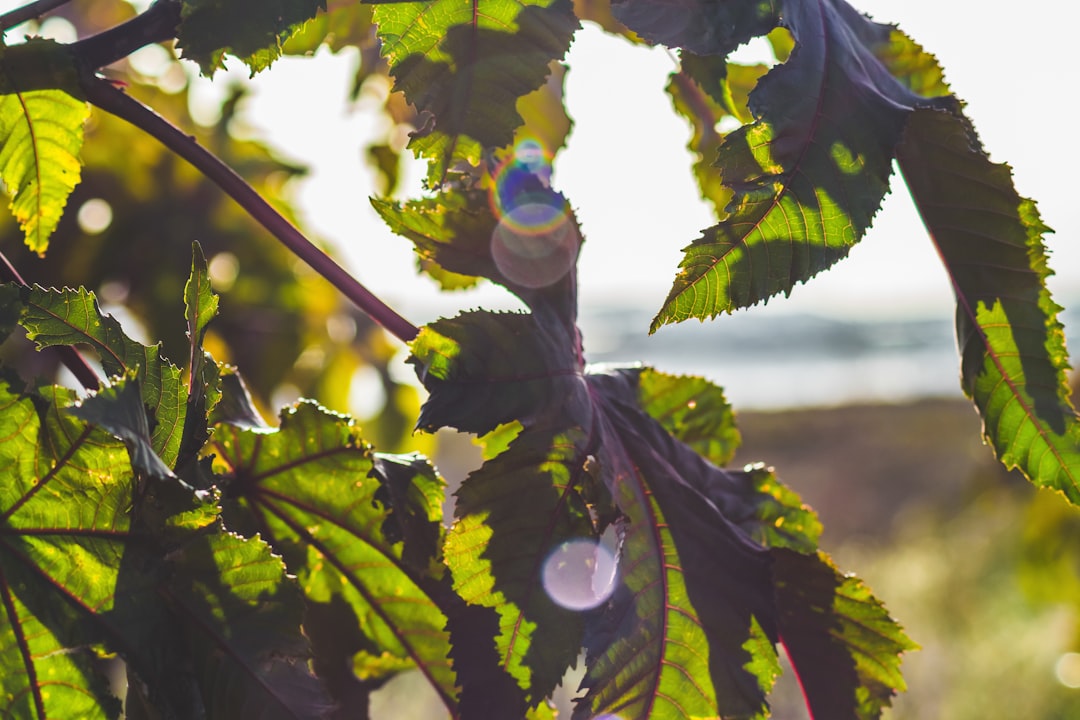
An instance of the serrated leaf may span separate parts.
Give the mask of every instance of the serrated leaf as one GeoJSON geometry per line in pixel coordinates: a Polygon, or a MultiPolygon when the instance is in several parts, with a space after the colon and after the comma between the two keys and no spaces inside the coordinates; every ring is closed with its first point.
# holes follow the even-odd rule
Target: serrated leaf
{"type": "Polygon", "coordinates": [[[78,82],[74,65],[62,47],[54,41],[34,39],[13,50],[0,44],[0,177],[11,199],[10,208],[25,235],[26,246],[40,254],[44,254],[71,192],[79,182],[81,175],[80,151],[83,143],[83,125],[89,116],[89,106],[77,97],[78,82]],[[16,52],[21,52],[23,64],[46,66],[54,69],[56,87],[65,89],[21,89],[22,73],[14,74],[7,59],[16,52]]]}
{"type": "Polygon", "coordinates": [[[643,410],[660,423],[672,435],[695,450],[700,455],[716,465],[724,465],[731,461],[741,441],[741,436],[736,426],[734,412],[724,396],[722,389],[701,377],[669,375],[650,368],[643,368],[638,379],[639,402],[643,410]]]}
{"type": "Polygon", "coordinates": [[[907,688],[899,669],[901,653],[917,648],[863,583],[856,578],[842,575],[824,553],[802,554],[778,548],[772,552],[781,639],[801,683],[814,719],[850,718],[869,720],[878,718],[897,691],[907,688]]]}
{"type": "Polygon", "coordinates": [[[500,616],[494,642],[499,664],[524,690],[525,705],[533,708],[553,691],[569,665],[573,664],[581,647],[584,623],[580,612],[556,604],[540,580],[547,558],[569,542],[594,540],[595,532],[588,508],[578,489],[584,469],[579,460],[580,431],[561,434],[534,430],[511,442],[507,450],[468,477],[456,493],[456,515],[458,519],[447,539],[445,554],[458,594],[470,604],[494,608],[500,616]]]}
{"type": "Polygon", "coordinates": [[[175,478],[174,474],[162,461],[153,449],[147,416],[137,375],[133,369],[125,376],[114,380],[111,384],[68,409],[72,415],[101,428],[122,441],[129,451],[133,468],[143,476],[159,478],[175,478]]]}
{"type": "MultiPolygon", "coordinates": [[[[44,389],[42,395],[16,394],[3,384],[0,388],[0,511],[0,648],[0,695],[8,713],[21,717],[117,717],[120,708],[94,676],[83,652],[119,651],[137,678],[155,688],[155,701],[164,716],[197,717],[217,702],[261,703],[260,698],[287,696],[286,681],[317,690],[295,645],[301,641],[299,605],[291,616],[279,610],[277,596],[289,593],[283,567],[259,542],[242,547],[212,530],[215,508],[201,505],[177,483],[138,493],[127,450],[124,445],[65,411],[72,393],[59,388],[44,389]],[[215,558],[212,571],[193,559],[212,554],[215,558]],[[178,667],[194,668],[201,677],[176,672],[178,667]],[[270,678],[279,686],[267,692],[270,678]],[[293,670],[282,666],[300,660],[293,670]],[[190,653],[197,644],[205,653],[190,653]]],[[[309,694],[288,717],[316,717],[309,694]]]]}
{"type": "Polygon", "coordinates": [[[763,65],[745,66],[726,62],[723,58],[694,56],[683,52],[680,71],[671,75],[666,89],[676,111],[690,122],[693,132],[687,148],[697,155],[692,168],[703,198],[713,205],[718,216],[723,216],[727,205],[732,197],[732,190],[724,185],[721,169],[714,164],[724,135],[718,128],[722,119],[730,117],[741,123],[751,121],[747,107],[748,95],[758,80],[769,69],[763,65]]]}
{"type": "Polygon", "coordinates": [[[469,4],[457,0],[434,0],[427,2],[380,3],[373,14],[396,91],[401,91],[425,120],[409,144],[417,156],[429,159],[428,184],[437,188],[458,163],[477,166],[484,149],[509,145],[522,119],[516,109],[517,100],[542,86],[549,73],[549,62],[562,58],[578,25],[570,0],[475,0],[469,4]]]}
{"type": "Polygon", "coordinates": [[[505,287],[531,305],[539,305],[541,295],[550,303],[558,303],[557,313],[573,316],[577,309],[568,300],[574,297],[575,267],[582,240],[577,221],[566,199],[548,186],[541,174],[547,167],[537,168],[525,159],[506,162],[490,189],[474,189],[445,192],[427,199],[402,203],[372,198],[372,205],[393,231],[411,240],[422,260],[429,260],[447,271],[466,276],[484,277],[505,287]]]}
{"type": "Polygon", "coordinates": [[[416,368],[421,380],[432,394],[422,408],[417,423],[418,428],[431,431],[448,424],[451,416],[459,430],[484,434],[501,424],[516,419],[525,419],[543,410],[550,402],[559,402],[559,375],[572,376],[575,369],[570,362],[560,369],[551,344],[545,344],[535,318],[527,314],[470,312],[449,320],[442,320],[424,327],[411,345],[412,354],[409,360],[416,368]],[[485,377],[485,383],[476,384],[475,377],[485,377]],[[512,363],[514,359],[526,360],[524,365],[512,363]]]}
{"type": "Polygon", "coordinates": [[[1019,467],[1033,483],[1061,491],[1074,503],[1080,503],[1080,424],[1070,400],[1066,374],[1069,367],[1063,329],[1056,315],[1060,309],[1045,286],[1049,271],[1042,235],[1046,231],[1033,202],[1016,194],[1008,166],[991,163],[977,140],[970,123],[956,107],[952,112],[924,110],[913,114],[898,150],[898,161],[917,206],[950,275],[957,300],[956,328],[961,360],[961,385],[983,417],[983,432],[1006,468],[1019,467]]]}
{"type": "Polygon", "coordinates": [[[682,48],[697,54],[726,56],[741,44],[772,29],[779,20],[779,3],[774,0],[740,0],[716,3],[712,0],[611,0],[612,13],[616,19],[650,43],[682,48]]]}
{"type": "Polygon", "coordinates": [[[187,406],[187,392],[179,369],[160,356],[160,345],[145,346],[128,338],[117,321],[111,316],[102,314],[92,293],[82,288],[57,290],[34,287],[23,290],[25,308],[21,323],[27,332],[27,337],[36,342],[39,348],[58,345],[89,345],[98,355],[107,376],[123,376],[130,372],[136,373],[143,403],[151,414],[151,447],[168,468],[174,467],[179,457],[187,406]]]}
{"type": "Polygon", "coordinates": [[[307,639],[299,629],[304,610],[302,594],[286,575],[283,563],[262,540],[222,532],[198,537],[170,555],[171,578],[161,592],[183,624],[184,635],[192,646],[195,676],[199,682],[206,715],[210,718],[259,718],[287,720],[325,717],[331,709],[319,684],[307,668],[310,652],[307,639]]]}
{"type": "Polygon", "coordinates": [[[120,707],[100,678],[96,677],[85,651],[75,650],[103,637],[102,623],[89,622],[112,609],[119,567],[131,529],[125,509],[130,501],[133,479],[126,450],[120,442],[63,413],[62,408],[74,398],[61,389],[46,390],[44,396],[17,393],[0,380],[0,499],[0,708],[10,717],[59,717],[116,718],[120,707]]]}
{"type": "MultiPolygon", "coordinates": [[[[519,702],[533,707],[563,671],[576,637],[572,625],[540,595],[545,558],[572,537],[598,539],[605,529],[618,528],[618,563],[625,569],[615,596],[595,612],[613,626],[608,633],[590,629],[588,695],[578,710],[588,717],[616,709],[626,718],[645,717],[656,702],[673,714],[680,707],[662,698],[680,698],[682,709],[705,715],[718,711],[753,716],[764,712],[764,694],[779,668],[772,647],[771,592],[765,551],[724,518],[702,489],[686,478],[719,471],[669,435],[640,408],[636,370],[586,373],[576,318],[574,274],[539,291],[517,285],[502,273],[488,239],[461,233],[439,250],[449,268],[457,261],[518,293],[532,309],[530,315],[469,313],[422,328],[411,359],[431,395],[421,412],[421,427],[432,430],[445,425],[482,433],[515,419],[522,428],[505,452],[487,461],[459,490],[465,499],[446,550],[457,589],[471,602],[496,609],[496,618],[473,619],[471,628],[486,622],[497,653],[487,678],[502,669],[525,691],[519,702]],[[565,649],[547,656],[534,638],[558,637],[565,649]],[[539,527],[536,508],[547,508],[548,526],[539,527]],[[468,539],[450,547],[459,534],[468,539]]],[[[585,562],[599,578],[601,549],[585,562]]],[[[464,685],[463,698],[478,690],[464,685]]]]}
{"type": "Polygon", "coordinates": [[[185,315],[189,348],[187,390],[187,408],[181,443],[181,455],[195,458],[209,437],[208,419],[222,396],[220,368],[204,350],[202,346],[208,324],[217,314],[219,298],[212,290],[207,264],[200,245],[196,241],[192,247],[192,266],[185,288],[185,315]]]}
{"type": "Polygon", "coordinates": [[[292,55],[313,55],[321,45],[326,44],[334,53],[348,47],[365,47],[374,43],[374,27],[372,21],[372,8],[371,4],[352,3],[331,6],[303,24],[298,30],[292,33],[282,45],[282,53],[292,55]]]}
{"type": "Polygon", "coordinates": [[[651,329],[692,317],[707,318],[764,301],[803,282],[842,259],[867,230],[887,189],[894,149],[910,110],[933,103],[890,74],[890,65],[878,58],[892,53],[893,28],[871,22],[843,2],[792,4],[782,20],[798,43],[788,60],[764,76],[750,96],[750,110],[758,120],[727,135],[715,164],[721,168],[723,183],[734,192],[724,219],[687,248],[678,276],[651,329]]]}
{"type": "Polygon", "coordinates": [[[419,667],[450,709],[455,706],[457,690],[447,655],[449,648],[444,615],[432,597],[432,561],[437,559],[441,540],[441,483],[430,466],[413,458],[375,457],[350,420],[327,412],[310,403],[301,403],[283,413],[277,430],[247,430],[223,424],[215,429],[213,446],[218,455],[215,467],[225,473],[225,493],[237,502],[226,521],[248,533],[257,532],[281,553],[298,579],[309,605],[345,601],[365,638],[358,665],[385,654],[419,667]]]}
{"type": "Polygon", "coordinates": [[[203,75],[212,76],[215,70],[224,68],[224,57],[227,53],[238,57],[249,67],[252,75],[266,68],[282,54],[281,44],[306,21],[315,17],[317,12],[326,9],[325,0],[183,0],[181,10],[182,21],[177,31],[177,42],[182,51],[182,58],[193,60],[199,64],[203,75]]]}

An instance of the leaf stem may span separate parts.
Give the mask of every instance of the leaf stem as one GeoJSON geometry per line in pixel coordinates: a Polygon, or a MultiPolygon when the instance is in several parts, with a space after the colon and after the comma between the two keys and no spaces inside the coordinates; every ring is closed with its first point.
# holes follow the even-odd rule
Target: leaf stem
{"type": "MultiPolygon", "coordinates": [[[[100,388],[100,381],[95,372],[76,348],[72,346],[58,345],[54,349],[62,363],[67,367],[86,390],[95,391],[100,388]]],[[[0,280],[14,283],[24,288],[29,286],[4,254],[0,251],[0,280]]]]}
{"type": "Polygon", "coordinates": [[[172,151],[193,165],[227,193],[249,214],[289,249],[330,282],[351,301],[385,329],[406,343],[418,334],[418,329],[368,290],[324,252],[312,243],[279,213],[231,168],[188,135],[159,115],[104,79],[84,74],[81,84],[87,100],[97,107],[117,116],[151,135],[172,151]]]}
{"type": "Polygon", "coordinates": [[[71,0],[36,0],[36,1],[10,11],[0,16],[0,31],[6,31],[26,21],[37,18],[65,4],[71,0]]]}

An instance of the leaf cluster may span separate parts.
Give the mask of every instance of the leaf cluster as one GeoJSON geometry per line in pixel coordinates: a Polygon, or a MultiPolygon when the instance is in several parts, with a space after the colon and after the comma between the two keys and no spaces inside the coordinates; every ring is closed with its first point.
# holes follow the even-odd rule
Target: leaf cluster
{"type": "MultiPolygon", "coordinates": [[[[1078,424],[1065,381],[1067,359],[1035,205],[1014,192],[1007,167],[992,164],[933,58],[893,26],[875,23],[843,2],[611,0],[610,4],[556,0],[436,0],[336,7],[309,0],[163,0],[129,22],[68,46],[36,39],[0,50],[0,172],[28,251],[44,254],[55,231],[62,259],[73,265],[84,248],[63,234],[67,200],[103,196],[122,214],[95,254],[102,276],[129,260],[142,268],[139,212],[169,219],[145,286],[184,303],[185,337],[164,346],[134,342],[88,290],[27,285],[12,268],[0,290],[0,331],[22,330],[39,348],[78,347],[95,357],[104,379],[81,395],[57,386],[22,384],[9,372],[0,389],[0,700],[11,717],[118,717],[121,707],[99,672],[106,658],[119,655],[127,672],[126,713],[133,718],[367,717],[371,692],[405,669],[418,669],[454,718],[550,717],[547,699],[584,650],[585,667],[573,718],[765,718],[783,646],[815,718],[876,718],[904,686],[899,656],[915,646],[861,580],[840,572],[820,547],[818,517],[766,466],[726,469],[740,440],[732,410],[716,385],[639,366],[589,367],[577,318],[577,258],[584,240],[570,203],[553,185],[552,160],[570,131],[561,98],[562,60],[583,18],[638,42],[662,44],[680,53],[666,92],[693,129],[694,174],[718,221],[691,243],[653,327],[763,303],[837,263],[866,234],[898,164],[955,286],[963,385],[984,418],[986,436],[1003,462],[1077,503],[1078,424]],[[520,298],[524,312],[469,311],[415,329],[356,284],[216,157],[94,73],[143,43],[171,41],[208,76],[232,54],[257,73],[282,54],[356,46],[364,60],[355,83],[384,74],[400,94],[387,113],[414,126],[408,148],[428,162],[425,198],[371,201],[391,228],[414,243],[420,266],[448,289],[490,281],[520,298]],[[305,400],[286,407],[269,427],[236,369],[211,355],[218,300],[202,245],[195,244],[185,285],[167,256],[205,232],[214,252],[260,256],[206,182],[222,187],[260,224],[410,346],[410,361],[427,393],[415,426],[426,433],[446,427],[482,436],[484,462],[455,491],[452,525],[443,525],[444,481],[422,455],[377,453],[352,419],[305,400]],[[87,100],[150,133],[172,151],[117,152],[127,137],[112,118],[85,131],[87,100]],[[771,69],[728,62],[738,44],[767,35],[780,63],[771,69]],[[123,164],[127,183],[109,188],[108,164],[123,164]]],[[[317,306],[280,251],[252,262],[263,270],[234,291],[241,307],[264,306],[273,282],[289,284],[271,327],[317,306]]],[[[248,313],[222,332],[245,374],[286,353],[273,343],[248,343],[248,313]]],[[[266,183],[273,172],[300,172],[219,134],[211,139],[225,160],[266,183]]],[[[372,151],[393,187],[394,152],[372,151]]]]}

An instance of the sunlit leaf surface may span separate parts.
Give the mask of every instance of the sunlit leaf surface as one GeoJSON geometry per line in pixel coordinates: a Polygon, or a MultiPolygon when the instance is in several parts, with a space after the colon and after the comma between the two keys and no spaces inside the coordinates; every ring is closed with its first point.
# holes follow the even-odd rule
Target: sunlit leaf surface
{"type": "Polygon", "coordinates": [[[54,87],[76,92],[75,70],[56,42],[37,39],[13,49],[0,45],[0,177],[11,199],[11,210],[25,234],[25,240],[30,249],[40,254],[45,252],[72,190],[79,182],[81,174],[80,150],[83,142],[83,125],[90,113],[87,103],[60,89],[21,89],[20,84],[27,79],[8,65],[9,58],[18,52],[22,64],[32,63],[42,66],[56,66],[59,58],[62,65],[57,68],[54,87]]]}
{"type": "Polygon", "coordinates": [[[733,194],[720,224],[708,229],[688,248],[668,298],[654,320],[652,329],[693,317],[707,318],[760,302],[790,290],[843,258],[865,233],[887,189],[894,149],[910,110],[931,102],[918,93],[941,91],[939,83],[915,80],[916,70],[925,75],[932,60],[890,27],[873,23],[843,2],[806,2],[787,6],[782,22],[797,42],[789,58],[762,78],[748,100],[755,121],[725,136],[717,161],[723,183],[733,194]],[[919,61],[905,64],[905,49],[919,61]]]}
{"type": "Polygon", "coordinates": [[[83,288],[56,290],[35,287],[25,290],[25,310],[20,323],[27,329],[27,336],[41,347],[60,345],[87,345],[96,352],[107,375],[113,377],[121,377],[132,371],[137,378],[143,402],[152,416],[151,446],[166,466],[173,467],[178,459],[186,412],[187,389],[178,368],[160,355],[160,346],[145,346],[128,338],[114,317],[101,313],[94,295],[83,288]]]}
{"type": "Polygon", "coordinates": [[[326,0],[183,0],[181,12],[182,20],[177,32],[177,42],[183,57],[198,63],[204,75],[211,76],[215,70],[224,68],[224,56],[229,53],[239,58],[250,68],[252,75],[266,68],[282,54],[281,44],[306,21],[316,16],[317,11],[326,9],[326,0]]]}
{"type": "Polygon", "coordinates": [[[550,61],[562,58],[578,25],[570,0],[433,0],[429,2],[403,2],[377,5],[374,16],[395,86],[419,112],[421,124],[409,145],[417,155],[429,159],[428,184],[438,186],[458,163],[477,166],[484,149],[511,145],[515,129],[524,122],[516,107],[517,101],[543,85],[550,72],[550,61]]]}
{"type": "Polygon", "coordinates": [[[217,426],[213,439],[217,469],[224,473],[225,493],[235,501],[225,519],[233,526],[266,539],[282,554],[301,584],[312,614],[343,602],[348,621],[359,628],[363,637],[351,660],[360,674],[396,671],[413,664],[428,678],[449,708],[456,705],[455,677],[450,665],[445,616],[432,597],[441,550],[441,483],[430,466],[416,458],[375,455],[349,419],[328,413],[311,403],[302,403],[283,413],[280,429],[248,430],[228,425],[217,426]]]}
{"type": "Polygon", "coordinates": [[[965,392],[973,399],[984,421],[984,433],[1006,467],[1019,467],[1032,482],[1062,491],[1074,504],[1080,502],[1080,424],[1070,400],[1066,374],[1069,367],[1063,329],[1056,315],[1060,308],[1051,298],[1045,282],[1050,272],[1042,236],[1046,229],[1033,202],[1016,194],[1008,166],[991,163],[979,143],[969,122],[956,108],[953,112],[924,110],[913,115],[897,152],[900,166],[920,212],[948,270],[957,300],[956,327],[961,359],[961,381],[965,392]]]}
{"type": "MultiPolygon", "coordinates": [[[[495,653],[474,648],[462,687],[462,707],[498,707],[500,714],[519,715],[545,697],[584,642],[588,665],[575,718],[765,717],[765,696],[780,669],[773,645],[780,640],[770,546],[815,554],[821,523],[770,471],[757,467],[729,473],[712,462],[727,462],[738,440],[731,412],[719,389],[698,378],[679,378],[640,368],[586,368],[576,319],[574,268],[547,277],[519,275],[498,259],[497,228],[521,197],[547,197],[546,208],[561,208],[564,222],[577,229],[566,203],[533,177],[533,195],[492,193],[449,193],[406,206],[378,203],[380,213],[435,261],[454,272],[486,277],[518,294],[530,308],[528,313],[469,312],[425,326],[414,342],[412,362],[430,394],[418,424],[429,431],[445,426],[486,434],[486,461],[457,491],[456,521],[447,538],[446,557],[456,589],[472,610],[450,617],[450,635],[489,636],[495,653]]],[[[530,230],[538,242],[549,241],[553,222],[530,230]]],[[[860,686],[855,676],[842,689],[854,694],[860,686]]]]}

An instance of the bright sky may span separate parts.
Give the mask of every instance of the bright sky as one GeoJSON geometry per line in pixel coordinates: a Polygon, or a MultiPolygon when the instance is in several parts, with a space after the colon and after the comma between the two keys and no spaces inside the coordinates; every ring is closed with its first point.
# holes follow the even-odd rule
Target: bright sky
{"type": "MultiPolygon", "coordinates": [[[[699,199],[689,169],[688,126],[674,114],[662,89],[674,63],[664,50],[637,47],[589,26],[580,32],[568,56],[567,103],[576,124],[567,147],[556,161],[554,183],[572,200],[586,236],[579,271],[584,308],[628,303],[654,312],[667,294],[684,247],[715,221],[699,199]]],[[[1071,177],[1080,163],[1080,150],[1069,129],[1076,123],[1065,73],[1073,60],[1073,30],[1080,22],[1080,5],[1052,0],[1028,0],[1022,13],[1000,0],[978,5],[924,0],[853,0],[853,5],[884,22],[895,22],[941,60],[952,88],[963,100],[994,160],[1011,163],[1020,193],[1037,199],[1044,221],[1058,232],[1047,239],[1057,276],[1050,285],[1060,302],[1080,302],[1080,214],[1071,177]]],[[[295,188],[308,232],[341,246],[343,258],[360,280],[418,324],[467,306],[507,304],[502,291],[491,288],[468,294],[441,295],[429,280],[415,276],[410,243],[389,233],[366,199],[376,191],[372,171],[362,162],[362,143],[386,131],[375,114],[345,107],[344,100],[355,57],[323,54],[314,60],[284,59],[255,79],[247,108],[255,133],[270,140],[285,157],[311,164],[314,173],[295,188]]],[[[896,182],[869,234],[844,262],[794,292],[790,301],[774,300],[764,312],[801,312],[864,317],[878,314],[952,316],[952,298],[944,273],[901,184],[896,182]]],[[[247,78],[237,61],[230,73],[196,84],[194,98],[218,96],[230,80],[247,78]]],[[[402,196],[419,196],[421,168],[413,163],[402,196]]],[[[763,57],[751,46],[740,52],[750,62],[763,57]]],[[[22,4],[0,0],[0,9],[22,4]]]]}
{"type": "MultiPolygon", "coordinates": [[[[554,183],[575,205],[587,239],[580,262],[581,297],[585,306],[631,303],[653,312],[665,298],[684,246],[715,221],[698,198],[685,148],[690,129],[673,113],[662,89],[674,63],[663,50],[637,47],[589,26],[580,32],[568,56],[567,100],[575,125],[566,150],[556,159],[554,183]]],[[[1057,275],[1050,285],[1059,301],[1080,301],[1080,211],[1073,197],[1072,169],[1080,167],[1078,143],[1064,140],[1075,120],[1060,78],[1072,59],[1072,30],[1080,19],[1080,6],[1048,0],[1032,0],[1021,14],[1002,2],[983,3],[974,15],[971,3],[943,3],[932,0],[856,0],[855,6],[884,22],[895,22],[941,60],[953,90],[968,103],[968,110],[994,160],[1012,164],[1020,193],[1037,199],[1045,222],[1058,232],[1048,238],[1057,275]]],[[[412,275],[409,243],[388,233],[364,200],[373,190],[371,175],[352,148],[370,125],[359,113],[345,114],[337,105],[351,68],[351,58],[324,59],[321,83],[311,83],[308,61],[283,62],[257,80],[268,88],[251,101],[252,115],[288,155],[313,161],[317,172],[299,191],[310,228],[341,244],[360,279],[418,323],[462,307],[505,302],[497,289],[441,298],[429,281],[412,275]],[[290,89],[276,94],[270,87],[279,83],[290,89]]],[[[864,317],[875,314],[952,316],[952,298],[946,277],[902,185],[896,182],[871,231],[846,261],[794,292],[791,300],[770,302],[767,312],[807,312],[864,317]]],[[[419,193],[419,167],[412,173],[411,194],[419,193]]],[[[747,47],[748,60],[760,59],[747,47]]]]}

